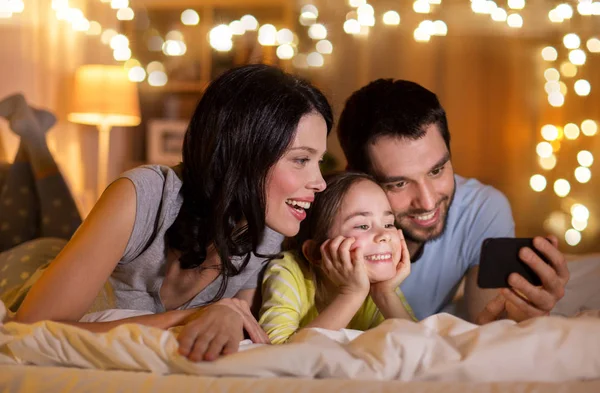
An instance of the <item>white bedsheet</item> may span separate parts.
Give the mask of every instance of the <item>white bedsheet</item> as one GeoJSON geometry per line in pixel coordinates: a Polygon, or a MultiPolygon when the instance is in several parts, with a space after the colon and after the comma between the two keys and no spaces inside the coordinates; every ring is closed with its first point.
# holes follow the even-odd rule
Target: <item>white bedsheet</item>
{"type": "Polygon", "coordinates": [[[32,325],[7,323],[0,327],[0,364],[32,364],[44,366],[69,366],[92,369],[112,369],[146,371],[162,374],[197,374],[209,376],[264,377],[347,378],[412,381],[537,381],[556,382],[577,379],[600,379],[600,312],[588,312],[576,318],[550,317],[538,318],[519,324],[509,321],[500,321],[479,327],[447,314],[436,315],[417,323],[401,320],[388,320],[377,328],[364,333],[349,330],[334,332],[316,329],[300,331],[289,344],[277,346],[258,345],[243,341],[242,352],[222,358],[215,362],[193,363],[178,355],[176,338],[173,332],[131,324],[121,326],[103,334],[97,334],[59,323],[43,322],[32,325]]]}

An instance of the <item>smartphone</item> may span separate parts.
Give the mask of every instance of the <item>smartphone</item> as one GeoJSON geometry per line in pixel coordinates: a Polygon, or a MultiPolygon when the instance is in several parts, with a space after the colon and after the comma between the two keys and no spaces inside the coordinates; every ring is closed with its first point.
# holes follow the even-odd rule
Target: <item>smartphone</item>
{"type": "Polygon", "coordinates": [[[542,285],[541,281],[537,275],[528,265],[521,261],[518,255],[520,249],[524,247],[530,247],[544,262],[550,263],[533,245],[533,238],[488,238],[483,241],[481,251],[477,285],[481,288],[498,288],[509,287],[508,278],[511,273],[517,273],[523,277],[534,286],[538,286],[542,285]]]}

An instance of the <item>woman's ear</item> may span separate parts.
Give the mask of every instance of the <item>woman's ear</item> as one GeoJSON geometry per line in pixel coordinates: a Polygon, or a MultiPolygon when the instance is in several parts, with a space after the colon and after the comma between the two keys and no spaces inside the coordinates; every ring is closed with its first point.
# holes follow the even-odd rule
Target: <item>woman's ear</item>
{"type": "Polygon", "coordinates": [[[302,251],[305,258],[312,264],[317,264],[321,259],[321,255],[319,247],[315,241],[311,239],[304,241],[302,247],[302,251]]]}

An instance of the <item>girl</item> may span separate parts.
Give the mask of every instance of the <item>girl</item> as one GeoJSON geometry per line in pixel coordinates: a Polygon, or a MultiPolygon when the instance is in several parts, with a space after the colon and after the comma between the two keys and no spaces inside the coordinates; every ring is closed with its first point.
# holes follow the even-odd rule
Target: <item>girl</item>
{"type": "Polygon", "coordinates": [[[235,352],[245,330],[255,342],[266,342],[267,338],[250,311],[263,262],[269,256],[279,252],[282,235],[295,236],[304,217],[302,209],[294,208],[293,201],[323,191],[325,184],[319,169],[319,161],[325,151],[326,139],[332,125],[331,108],[321,92],[307,83],[270,66],[249,65],[228,71],[213,81],[204,93],[192,118],[184,139],[182,164],[176,167],[146,166],[127,172],[109,186],[82,225],[30,290],[16,314],[16,321],[33,322],[45,319],[65,322],[94,331],[105,331],[120,324],[133,322],[161,328],[184,325],[179,337],[180,353],[194,360],[212,360],[220,355],[235,352]],[[108,308],[143,310],[149,314],[110,322],[78,322],[86,312],[108,308]]]}
{"type": "Polygon", "coordinates": [[[345,328],[364,330],[377,326],[386,318],[415,318],[398,287],[410,272],[410,259],[402,233],[394,227],[394,217],[384,191],[369,175],[356,173],[340,173],[328,178],[326,190],[314,199],[309,197],[297,200],[297,204],[305,208],[310,207],[307,219],[302,223],[300,231],[294,240],[294,250],[283,253],[283,257],[270,261],[265,273],[262,286],[263,299],[259,322],[268,335],[272,343],[284,343],[300,328],[316,327],[334,330],[345,328]]]}

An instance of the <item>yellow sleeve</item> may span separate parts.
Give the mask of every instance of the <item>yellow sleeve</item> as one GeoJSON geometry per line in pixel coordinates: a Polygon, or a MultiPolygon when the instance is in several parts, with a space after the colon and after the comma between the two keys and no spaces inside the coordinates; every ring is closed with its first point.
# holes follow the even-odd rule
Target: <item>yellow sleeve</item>
{"type": "Polygon", "coordinates": [[[286,342],[300,327],[301,320],[306,313],[307,292],[303,282],[304,277],[300,268],[297,263],[290,254],[285,253],[283,258],[272,260],[268,265],[264,274],[262,286],[262,303],[260,314],[259,323],[270,339],[273,344],[280,344],[286,342]]]}

